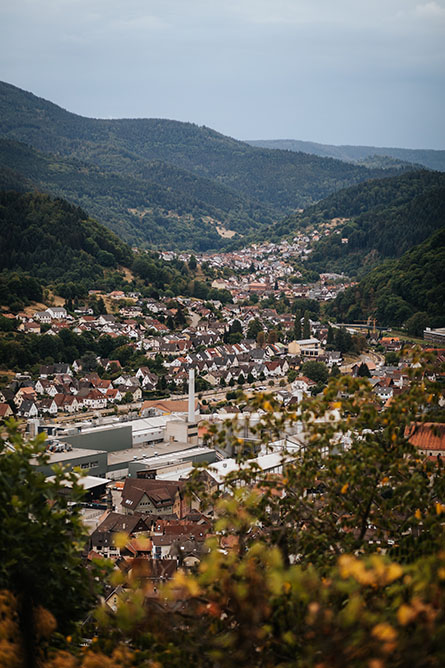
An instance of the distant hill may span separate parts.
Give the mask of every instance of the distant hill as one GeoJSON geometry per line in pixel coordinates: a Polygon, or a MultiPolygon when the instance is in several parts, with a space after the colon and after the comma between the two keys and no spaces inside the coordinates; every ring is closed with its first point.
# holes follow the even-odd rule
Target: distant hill
{"type": "Polygon", "coordinates": [[[383,259],[398,257],[413,246],[423,241],[434,231],[445,225],[445,174],[426,171],[416,171],[385,179],[375,180],[346,189],[332,195],[317,204],[287,218],[272,228],[271,236],[283,237],[310,226],[316,227],[333,219],[347,219],[337,227],[338,233],[322,239],[314,245],[312,253],[306,263],[308,268],[318,271],[344,271],[350,275],[362,275],[383,259]],[[342,238],[347,239],[347,243],[342,243],[342,238]]]}
{"type": "Polygon", "coordinates": [[[129,240],[140,244],[195,248],[201,250],[220,247],[226,243],[215,228],[217,223],[240,234],[268,226],[276,219],[296,209],[313,203],[345,186],[397,173],[396,169],[369,169],[337,160],[305,154],[256,148],[195,124],[156,119],[99,120],[81,117],[9,84],[0,83],[0,136],[7,140],[24,143],[40,152],[29,158],[43,166],[43,178],[38,167],[32,176],[25,160],[20,164],[5,159],[2,164],[35,183],[87,207],[106,224],[129,240]]]}
{"type": "Polygon", "coordinates": [[[250,140],[246,142],[255,147],[302,152],[323,157],[330,157],[349,162],[353,162],[373,166],[402,166],[408,163],[426,167],[434,170],[445,171],[445,150],[416,149],[342,145],[337,146],[297,140],[283,139],[285,140],[250,140]],[[389,157],[396,162],[388,162],[389,157]]]}
{"type": "Polygon", "coordinates": [[[413,314],[423,314],[425,323],[435,327],[445,327],[445,314],[444,310],[445,298],[444,270],[445,264],[445,226],[421,244],[414,247],[397,260],[388,260],[374,269],[355,286],[339,294],[329,309],[331,314],[341,322],[349,322],[366,319],[370,316],[376,317],[379,325],[403,325],[413,314]]]}
{"type": "MultiPolygon", "coordinates": [[[[168,248],[193,248],[200,250],[219,247],[225,243],[214,226],[204,220],[210,217],[231,229],[245,230],[254,229],[260,224],[249,217],[247,211],[251,209],[258,219],[263,220],[262,208],[244,202],[242,197],[226,190],[222,186],[173,167],[168,169],[169,175],[176,174],[177,188],[124,174],[109,171],[94,164],[42,152],[20,142],[0,139],[0,188],[4,190],[29,190],[35,188],[69,200],[87,209],[96,218],[104,222],[118,235],[132,244],[150,246],[162,245],[168,248]],[[193,195],[196,190],[200,191],[203,201],[193,195]]],[[[160,182],[164,168],[161,164],[157,176],[160,182]]]]}

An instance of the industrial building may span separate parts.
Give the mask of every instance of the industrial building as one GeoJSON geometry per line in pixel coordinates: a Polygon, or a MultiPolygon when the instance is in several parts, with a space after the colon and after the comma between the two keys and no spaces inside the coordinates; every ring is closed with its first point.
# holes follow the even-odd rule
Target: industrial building
{"type": "MultiPolygon", "coordinates": [[[[151,470],[160,470],[165,467],[182,463],[203,461],[212,462],[217,459],[216,453],[208,448],[198,448],[197,414],[195,408],[194,373],[191,369],[189,377],[189,394],[186,413],[168,413],[157,416],[155,409],[150,416],[132,419],[115,416],[100,417],[87,421],[68,424],[57,423],[41,424],[36,419],[28,421],[30,437],[42,432],[47,433],[49,464],[37,467],[46,474],[51,475],[53,464],[61,464],[71,470],[76,467],[90,471],[94,476],[118,479],[131,475],[136,476],[138,470],[147,470],[147,461],[151,470]],[[158,456],[162,458],[158,465],[153,464],[158,456]]],[[[171,401],[172,408],[176,402],[171,401]]]]}

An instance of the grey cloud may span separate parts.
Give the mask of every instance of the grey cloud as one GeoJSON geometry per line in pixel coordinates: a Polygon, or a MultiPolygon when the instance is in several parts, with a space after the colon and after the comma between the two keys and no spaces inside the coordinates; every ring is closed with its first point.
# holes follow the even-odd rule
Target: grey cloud
{"type": "Polygon", "coordinates": [[[439,0],[224,0],[21,0],[0,7],[0,78],[48,98],[75,112],[97,117],[122,116],[161,116],[202,123],[241,138],[267,138],[290,137],[335,143],[365,143],[440,148],[445,146],[440,110],[445,103],[445,1],[439,0]]]}

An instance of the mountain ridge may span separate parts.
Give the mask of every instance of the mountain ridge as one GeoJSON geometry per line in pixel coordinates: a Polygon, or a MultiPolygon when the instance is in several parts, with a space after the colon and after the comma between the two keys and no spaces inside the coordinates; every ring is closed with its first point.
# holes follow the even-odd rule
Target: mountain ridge
{"type": "MultiPolygon", "coordinates": [[[[254,148],[248,144],[223,135],[205,126],[164,119],[86,119],[12,85],[0,82],[0,138],[28,144],[38,151],[53,155],[53,161],[67,159],[96,167],[104,173],[112,173],[142,181],[160,196],[160,188],[166,188],[170,195],[165,194],[165,202],[156,202],[159,207],[169,210],[169,198],[174,192],[189,196],[191,191],[197,201],[177,204],[172,214],[188,224],[186,238],[188,248],[199,250],[222,247],[224,243],[207,219],[220,217],[219,222],[240,234],[252,229],[266,225],[302,206],[306,206],[345,186],[379,177],[386,177],[400,170],[369,169],[330,158],[322,158],[305,154],[254,148]],[[214,207],[218,198],[226,202],[225,207],[214,207]],[[197,234],[193,229],[194,224],[201,224],[197,234]],[[205,230],[206,243],[202,248],[203,234],[205,230]]],[[[172,226],[172,216],[160,211],[151,212],[147,195],[140,208],[149,212],[138,222],[133,221],[140,231],[138,242],[150,245],[173,244],[180,238],[178,226],[172,226]]],[[[88,208],[98,217],[98,212],[79,197],[74,202],[88,208]]],[[[104,207],[100,214],[100,221],[111,226],[104,207]]],[[[111,191],[107,194],[112,207],[116,207],[118,200],[111,191]]],[[[63,189],[56,194],[70,198],[71,194],[63,189]]],[[[139,208],[130,203],[127,209],[139,208]]],[[[106,196],[98,192],[98,198],[106,196]]]]}
{"type": "Polygon", "coordinates": [[[286,139],[276,140],[244,140],[252,146],[273,149],[295,151],[301,151],[318,156],[335,158],[349,162],[359,162],[375,156],[382,157],[389,157],[410,164],[421,165],[430,169],[445,171],[445,150],[435,149],[418,149],[391,147],[380,147],[361,145],[346,145],[324,144],[310,141],[286,139]]]}

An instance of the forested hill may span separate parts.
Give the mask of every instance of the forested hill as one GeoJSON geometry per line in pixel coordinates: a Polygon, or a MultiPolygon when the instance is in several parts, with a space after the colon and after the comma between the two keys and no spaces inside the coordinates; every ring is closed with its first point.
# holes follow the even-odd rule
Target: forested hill
{"type": "Polygon", "coordinates": [[[130,248],[111,232],[91,219],[83,210],[60,199],[53,199],[46,194],[34,193],[0,192],[0,265],[2,270],[0,274],[0,306],[24,305],[32,301],[42,301],[43,286],[57,285],[62,293],[67,284],[78,286],[80,291],[85,293],[104,277],[104,272],[113,270],[120,265],[131,265],[133,256],[130,248]]]}
{"type": "Polygon", "coordinates": [[[354,287],[340,293],[330,307],[330,314],[334,316],[341,322],[350,322],[366,319],[370,316],[375,316],[379,325],[401,325],[410,320],[412,325],[420,329],[415,333],[420,334],[425,326],[445,327],[445,314],[444,310],[445,298],[444,270],[445,264],[445,226],[421,244],[414,247],[397,260],[389,260],[374,269],[354,287]]]}
{"type": "Polygon", "coordinates": [[[445,171],[445,150],[416,149],[383,147],[341,145],[337,146],[305,141],[288,139],[286,140],[257,140],[247,141],[250,145],[263,148],[299,151],[323,157],[330,157],[350,162],[356,162],[366,164],[372,164],[376,158],[382,159],[383,166],[385,158],[412,164],[421,165],[430,169],[441,171],[445,171]]]}
{"type": "Polygon", "coordinates": [[[60,199],[53,199],[48,195],[37,193],[0,192],[0,263],[3,270],[27,272],[48,282],[55,280],[93,280],[103,273],[104,268],[116,267],[120,265],[130,265],[132,261],[132,250],[115,235],[93,220],[83,210],[60,199]]]}
{"type": "MultiPolygon", "coordinates": [[[[141,231],[148,225],[147,242],[157,243],[156,233],[167,225],[168,211],[183,218],[192,214],[193,224],[201,218],[207,227],[211,224],[205,216],[218,218],[222,210],[226,217],[221,222],[231,229],[243,233],[257,226],[270,224],[272,214],[277,217],[318,200],[343,187],[372,178],[388,176],[398,171],[372,169],[307,154],[254,148],[209,129],[189,123],[156,119],[103,120],[83,118],[9,84],[0,83],[0,137],[25,143],[41,151],[65,159],[80,161],[84,165],[94,165],[98,170],[149,183],[152,191],[155,185],[164,188],[171,194],[180,195],[183,201],[174,209],[169,208],[171,203],[166,198],[164,212],[152,212],[150,195],[146,195],[144,201],[128,208],[141,208],[145,213],[141,231]],[[155,215],[162,215],[164,222],[156,226],[153,222],[155,215]],[[211,193],[211,184],[220,189],[211,193]]],[[[122,192],[117,195],[111,189],[109,196],[112,208],[117,209],[122,192]]],[[[110,226],[110,219],[101,215],[101,221],[110,226]]],[[[156,205],[159,209],[163,202],[158,198],[156,205]]],[[[98,199],[104,196],[98,191],[98,199]]],[[[91,190],[87,197],[93,198],[91,190]]]]}
{"type": "Polygon", "coordinates": [[[137,291],[147,297],[162,294],[173,296],[181,294],[214,299],[224,302],[232,300],[229,292],[212,288],[209,281],[204,282],[202,274],[197,274],[196,270],[176,258],[169,262],[164,261],[157,252],[149,251],[135,253],[114,234],[92,219],[81,209],[59,198],[55,199],[39,192],[0,192],[0,306],[17,312],[32,301],[41,301],[46,288],[50,289],[57,295],[67,299],[88,299],[88,291],[93,288],[108,292],[115,289],[137,291]]]}
{"type": "Polygon", "coordinates": [[[292,216],[277,226],[276,234],[288,234],[308,226],[316,226],[337,218],[346,220],[336,228],[338,232],[317,242],[307,263],[310,268],[320,271],[344,271],[352,275],[363,273],[384,259],[398,257],[407,250],[426,239],[431,233],[445,225],[445,174],[437,172],[417,171],[386,179],[373,181],[335,193],[316,205],[307,209],[303,213],[292,216]],[[347,243],[342,243],[342,239],[347,239],[347,243]]]}
{"type": "Polygon", "coordinates": [[[110,171],[93,164],[42,152],[20,142],[0,138],[0,189],[9,190],[38,189],[66,199],[86,209],[97,219],[103,222],[122,238],[135,245],[202,250],[221,247],[224,241],[218,233],[215,225],[208,222],[209,217],[232,229],[244,232],[272,220],[265,207],[246,201],[240,196],[211,181],[163,164],[148,166],[156,172],[157,183],[148,179],[110,171]],[[175,188],[168,184],[175,174],[175,188]]]}

